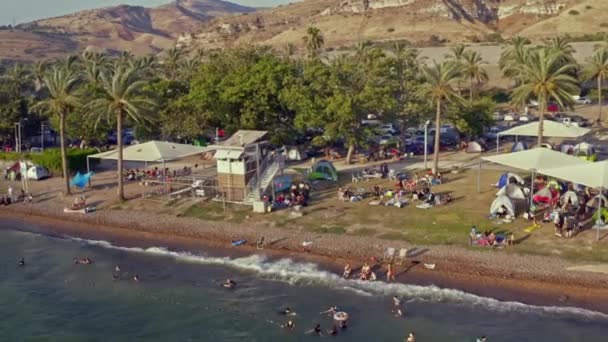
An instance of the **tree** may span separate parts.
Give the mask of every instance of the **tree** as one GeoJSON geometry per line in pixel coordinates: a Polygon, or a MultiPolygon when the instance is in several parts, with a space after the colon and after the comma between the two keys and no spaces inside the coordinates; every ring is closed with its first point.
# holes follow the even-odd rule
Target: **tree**
{"type": "Polygon", "coordinates": [[[316,57],[319,49],[324,45],[324,38],[320,30],[313,26],[307,28],[306,34],[303,38],[309,57],[312,58],[316,57]]]}
{"type": "Polygon", "coordinates": [[[38,61],[31,65],[31,72],[34,79],[35,89],[36,92],[40,91],[44,85],[44,74],[46,70],[47,66],[47,62],[45,61],[38,61]]]}
{"type": "Polygon", "coordinates": [[[140,78],[139,70],[118,65],[112,70],[103,74],[101,80],[101,91],[98,97],[92,101],[86,106],[87,112],[99,121],[105,117],[109,122],[112,118],[116,120],[117,149],[118,153],[118,196],[119,200],[124,200],[123,169],[123,125],[125,119],[129,119],[139,124],[150,123],[149,116],[155,106],[155,103],[142,88],[148,83],[140,78]]]}
{"type": "Polygon", "coordinates": [[[474,91],[476,86],[483,82],[486,82],[488,79],[488,75],[486,70],[481,65],[485,63],[481,56],[478,52],[471,50],[467,50],[463,55],[461,61],[462,74],[469,82],[469,103],[473,104],[474,91]]]}
{"type": "Polygon", "coordinates": [[[577,68],[577,64],[565,62],[564,55],[559,51],[543,48],[528,51],[526,60],[522,63],[516,66],[518,78],[520,85],[514,89],[512,96],[512,101],[517,104],[525,103],[531,98],[536,98],[539,106],[539,121],[538,146],[542,145],[544,114],[549,100],[553,100],[563,107],[572,105],[573,101],[572,94],[578,93],[578,82],[572,75],[577,68]]]}
{"type": "Polygon", "coordinates": [[[440,64],[435,62],[430,66],[422,68],[422,74],[425,81],[419,88],[417,93],[420,97],[428,99],[436,106],[435,129],[434,154],[433,161],[433,172],[438,172],[440,141],[441,119],[442,109],[446,102],[451,102],[455,100],[462,100],[452,85],[462,76],[457,63],[451,61],[447,61],[440,64]]]}
{"type": "Polygon", "coordinates": [[[489,96],[474,100],[472,103],[467,103],[465,104],[458,102],[453,103],[449,108],[449,119],[457,128],[461,132],[474,137],[478,137],[481,136],[486,128],[491,126],[494,122],[492,116],[496,106],[494,101],[489,96]]]}
{"type": "Polygon", "coordinates": [[[602,90],[603,82],[608,76],[608,50],[604,49],[600,49],[594,53],[594,55],[587,60],[588,63],[584,70],[584,79],[589,80],[595,79],[597,81],[598,99],[598,115],[597,122],[601,124],[602,118],[602,90]]]}
{"type": "Polygon", "coordinates": [[[49,96],[32,107],[32,110],[38,110],[47,114],[54,115],[59,118],[60,144],[62,163],[62,171],[65,182],[65,191],[68,196],[71,192],[70,189],[67,159],[66,140],[66,121],[69,114],[75,109],[81,106],[80,94],[78,88],[79,79],[77,75],[66,69],[66,63],[62,66],[55,66],[44,74],[43,80],[49,96]]]}
{"type": "Polygon", "coordinates": [[[529,50],[526,46],[532,43],[529,39],[517,35],[507,42],[507,47],[503,51],[499,59],[499,67],[505,77],[513,79],[517,83],[518,81],[517,76],[518,66],[526,61],[529,50]]]}
{"type": "Polygon", "coordinates": [[[175,80],[178,75],[178,70],[182,57],[182,51],[177,48],[170,48],[172,49],[165,50],[165,54],[162,61],[165,72],[166,78],[170,80],[175,80]]]}
{"type": "Polygon", "coordinates": [[[466,47],[464,44],[459,44],[449,49],[450,53],[445,55],[446,58],[455,62],[461,62],[464,56],[465,52],[467,52],[466,47]]]}

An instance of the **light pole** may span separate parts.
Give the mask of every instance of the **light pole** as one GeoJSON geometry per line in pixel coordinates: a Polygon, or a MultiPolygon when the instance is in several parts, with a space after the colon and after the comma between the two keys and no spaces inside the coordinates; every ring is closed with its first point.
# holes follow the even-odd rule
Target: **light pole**
{"type": "Polygon", "coordinates": [[[44,134],[46,125],[43,123],[41,123],[41,150],[44,150],[44,134]]]}
{"type": "Polygon", "coordinates": [[[21,119],[19,122],[15,123],[15,152],[20,153],[21,153],[21,119]]]}
{"type": "Polygon", "coordinates": [[[428,120],[425,122],[424,129],[424,165],[425,173],[428,169],[427,164],[428,142],[428,125],[430,124],[430,120],[428,120]]]}

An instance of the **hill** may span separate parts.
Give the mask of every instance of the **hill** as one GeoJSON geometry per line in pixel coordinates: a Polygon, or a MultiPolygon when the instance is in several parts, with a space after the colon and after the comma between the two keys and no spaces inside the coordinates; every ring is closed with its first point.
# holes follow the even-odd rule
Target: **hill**
{"type": "Polygon", "coordinates": [[[189,48],[201,46],[226,46],[245,43],[268,44],[278,47],[291,43],[302,46],[302,39],[308,26],[313,25],[322,30],[326,47],[335,48],[350,46],[365,40],[380,41],[408,40],[422,46],[437,45],[444,43],[494,41],[520,34],[539,39],[561,33],[585,34],[608,30],[608,14],[608,1],[602,0],[307,0],[300,2],[243,15],[216,18],[204,24],[201,30],[180,36],[178,45],[189,48]]]}
{"type": "Polygon", "coordinates": [[[124,5],[83,11],[63,16],[45,19],[0,30],[0,58],[9,59],[31,59],[52,57],[92,47],[111,51],[128,50],[136,54],[153,53],[174,45],[177,37],[182,33],[198,29],[205,22],[217,16],[224,16],[236,13],[249,13],[255,9],[219,0],[177,0],[169,4],[153,8],[124,5]]]}

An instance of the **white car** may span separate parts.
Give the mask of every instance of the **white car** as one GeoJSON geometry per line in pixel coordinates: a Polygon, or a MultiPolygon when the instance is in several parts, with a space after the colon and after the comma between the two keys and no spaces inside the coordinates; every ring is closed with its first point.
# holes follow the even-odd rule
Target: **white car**
{"type": "Polygon", "coordinates": [[[533,118],[529,115],[522,115],[519,117],[519,121],[524,122],[528,122],[533,120],[533,118]]]}
{"type": "Polygon", "coordinates": [[[515,113],[509,113],[504,116],[504,121],[518,121],[519,119],[519,115],[515,113]]]}
{"type": "Polygon", "coordinates": [[[380,129],[386,134],[395,135],[399,133],[399,132],[396,127],[392,124],[385,124],[380,127],[380,129]]]}
{"type": "Polygon", "coordinates": [[[577,99],[575,99],[575,103],[578,104],[582,104],[580,105],[586,104],[584,105],[593,103],[592,102],[589,98],[585,97],[580,97],[577,99]]]}
{"type": "Polygon", "coordinates": [[[494,112],[493,115],[493,120],[496,121],[503,121],[504,119],[504,115],[503,115],[499,112],[494,112]]]}

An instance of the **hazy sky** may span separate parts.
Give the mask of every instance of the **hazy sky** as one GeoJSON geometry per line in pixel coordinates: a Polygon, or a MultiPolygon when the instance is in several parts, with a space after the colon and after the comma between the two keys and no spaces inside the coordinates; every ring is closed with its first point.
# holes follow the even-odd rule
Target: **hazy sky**
{"type": "MultiPolygon", "coordinates": [[[[14,19],[17,24],[43,18],[58,16],[82,10],[116,5],[121,4],[140,5],[149,7],[171,2],[171,0],[0,0],[0,25],[12,24],[14,19]]],[[[249,6],[274,6],[283,3],[295,2],[297,0],[233,0],[232,2],[249,6]]]]}

